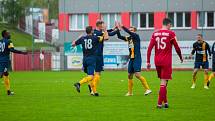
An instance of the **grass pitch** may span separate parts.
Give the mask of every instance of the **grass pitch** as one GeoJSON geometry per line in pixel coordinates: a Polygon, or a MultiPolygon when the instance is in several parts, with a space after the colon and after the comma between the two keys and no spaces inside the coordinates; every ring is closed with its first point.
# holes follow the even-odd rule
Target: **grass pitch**
{"type": "Polygon", "coordinates": [[[156,109],[157,97],[159,86],[159,81],[156,76],[156,72],[142,72],[142,75],[145,76],[153,92],[150,96],[144,96],[144,90],[140,82],[136,79],[134,79],[134,96],[130,97],[126,97],[124,96],[127,91],[127,71],[105,71],[103,73],[98,90],[102,96],[98,97],[89,96],[87,85],[82,86],[80,95],[77,93],[73,86],[74,83],[86,75],[79,71],[71,71],[69,72],[15,72],[11,73],[11,85],[16,94],[13,96],[7,96],[4,89],[3,82],[0,86],[0,121],[141,121],[214,121],[215,107],[215,81],[213,84],[213,80],[209,90],[203,89],[203,74],[201,71],[198,75],[197,85],[196,89],[190,89],[191,83],[191,71],[186,71],[174,72],[173,76],[173,80],[168,83],[168,95],[170,107],[169,109],[156,109]]]}

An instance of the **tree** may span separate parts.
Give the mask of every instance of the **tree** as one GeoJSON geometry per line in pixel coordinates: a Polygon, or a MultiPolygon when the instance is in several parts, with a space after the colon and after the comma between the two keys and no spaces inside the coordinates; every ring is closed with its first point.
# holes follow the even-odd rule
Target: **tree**
{"type": "Polygon", "coordinates": [[[58,15],[58,1],[60,0],[3,0],[4,4],[5,2],[4,6],[5,10],[4,15],[8,22],[14,25],[18,25],[17,24],[21,17],[23,17],[25,14],[26,9],[29,8],[35,7],[40,8],[49,8],[49,18],[57,19],[58,15]]]}

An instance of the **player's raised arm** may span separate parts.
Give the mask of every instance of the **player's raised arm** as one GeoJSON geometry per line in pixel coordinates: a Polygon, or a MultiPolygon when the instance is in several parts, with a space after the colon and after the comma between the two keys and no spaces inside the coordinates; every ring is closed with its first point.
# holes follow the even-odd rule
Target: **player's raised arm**
{"type": "MultiPolygon", "coordinates": [[[[129,29],[124,26],[122,26],[122,29],[127,33],[132,36],[133,36],[137,35],[135,33],[130,31],[129,29]]],[[[134,28],[136,32],[136,28],[132,27],[130,28],[134,28]]]]}
{"type": "Polygon", "coordinates": [[[155,42],[154,35],[151,36],[153,37],[151,37],[149,45],[147,51],[147,68],[149,69],[151,65],[150,64],[151,52],[154,46],[155,46],[155,42]]]}
{"type": "Polygon", "coordinates": [[[81,39],[82,41],[83,34],[82,34],[78,36],[77,40],[72,41],[72,46],[74,47],[80,44],[81,44],[81,39]]]}
{"type": "Polygon", "coordinates": [[[177,38],[174,34],[174,38],[173,36],[172,42],[176,51],[176,52],[178,55],[182,63],[183,62],[183,58],[182,55],[181,50],[177,42],[177,38]]]}
{"type": "Polygon", "coordinates": [[[8,47],[10,51],[11,52],[19,54],[25,54],[26,56],[27,52],[20,51],[15,49],[12,42],[10,40],[8,47]]]}
{"type": "Polygon", "coordinates": [[[104,25],[104,29],[103,32],[104,30],[103,38],[104,36],[104,40],[108,40],[109,39],[109,35],[106,28],[106,25],[104,25]]]}
{"type": "Polygon", "coordinates": [[[117,32],[117,37],[122,40],[127,41],[128,41],[128,37],[124,36],[121,35],[120,31],[117,32]]]}

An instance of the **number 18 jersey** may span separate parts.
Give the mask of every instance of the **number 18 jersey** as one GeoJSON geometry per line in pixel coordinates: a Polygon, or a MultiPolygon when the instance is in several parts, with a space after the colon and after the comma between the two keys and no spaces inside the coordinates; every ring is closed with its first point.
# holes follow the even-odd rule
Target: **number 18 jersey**
{"type": "MultiPolygon", "coordinates": [[[[174,45],[175,48],[177,53],[178,53],[181,59],[182,55],[181,57],[181,51],[178,45],[175,33],[173,31],[169,30],[166,30],[162,29],[153,33],[152,35],[148,49],[148,50],[152,50],[153,47],[155,47],[155,59],[154,57],[155,65],[158,66],[167,65],[171,66],[172,64],[172,46],[174,45]]],[[[151,51],[150,52],[148,51],[147,56],[147,60],[149,64],[150,59],[151,51]]]]}
{"type": "Polygon", "coordinates": [[[96,52],[99,42],[102,42],[103,41],[103,37],[99,36],[89,35],[85,35],[87,36],[83,36],[76,41],[75,43],[76,45],[80,45],[80,44],[82,45],[83,55],[85,57],[91,56],[95,56],[96,54],[96,52]]]}

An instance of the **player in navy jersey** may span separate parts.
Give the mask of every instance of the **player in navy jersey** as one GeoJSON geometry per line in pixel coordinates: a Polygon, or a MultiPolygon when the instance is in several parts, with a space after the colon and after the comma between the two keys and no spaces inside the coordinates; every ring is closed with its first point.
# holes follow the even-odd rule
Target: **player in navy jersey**
{"type": "Polygon", "coordinates": [[[193,49],[190,55],[190,57],[191,59],[193,55],[196,54],[195,58],[194,69],[192,77],[192,84],[191,88],[194,89],[196,86],[197,74],[198,70],[202,67],[204,70],[204,87],[205,89],[209,89],[207,85],[208,79],[209,78],[208,75],[209,63],[208,58],[212,57],[211,56],[211,53],[209,44],[205,41],[204,42],[202,34],[198,34],[197,36],[197,40],[193,45],[193,49]]]}
{"type": "MultiPolygon", "coordinates": [[[[101,36],[97,36],[93,35],[93,31],[92,26],[87,26],[86,29],[87,36],[83,36],[76,41],[74,41],[72,45],[74,46],[78,45],[82,45],[83,53],[83,62],[84,72],[87,73],[88,76],[84,78],[80,81],[79,82],[74,84],[74,87],[75,85],[77,91],[80,92],[80,86],[85,83],[92,81],[94,77],[94,73],[96,66],[96,61],[97,49],[100,42],[104,42],[103,41],[108,39],[109,37],[107,32],[105,28],[104,30],[104,34],[101,36]]],[[[94,93],[95,96],[97,96],[100,94],[96,93],[94,86],[92,89],[94,93]]]]}
{"type": "Polygon", "coordinates": [[[140,48],[140,38],[138,34],[136,32],[136,28],[134,27],[130,27],[129,29],[123,26],[121,27],[120,23],[118,23],[120,28],[122,28],[125,32],[129,34],[129,36],[122,36],[119,31],[118,31],[117,35],[119,39],[121,39],[127,42],[128,42],[129,52],[129,56],[130,58],[128,66],[128,91],[126,95],[127,96],[131,96],[133,95],[132,91],[133,85],[133,75],[135,75],[137,79],[139,79],[144,87],[146,89],[145,94],[146,95],[150,94],[152,92],[149,87],[146,80],[142,75],[141,77],[141,66],[142,62],[140,48]]]}
{"type": "Polygon", "coordinates": [[[213,44],[211,54],[212,52],[212,72],[209,77],[207,84],[208,88],[210,84],[210,81],[213,80],[211,79],[215,77],[215,41],[213,44]]]}
{"type": "Polygon", "coordinates": [[[11,91],[10,88],[9,72],[8,71],[10,60],[10,52],[21,54],[27,54],[27,52],[23,52],[15,49],[14,48],[12,41],[10,40],[11,36],[9,32],[7,30],[3,30],[2,33],[2,37],[3,37],[0,41],[0,73],[1,79],[3,76],[4,83],[6,88],[7,94],[8,95],[12,95],[15,93],[11,91]]]}
{"type": "MultiPolygon", "coordinates": [[[[99,82],[101,73],[103,70],[104,63],[103,56],[104,41],[103,41],[99,43],[98,46],[96,53],[96,62],[95,73],[93,81],[88,85],[90,91],[93,96],[93,90],[92,92],[91,88],[94,88],[97,94],[97,86],[99,82]]],[[[104,34],[104,28],[105,24],[104,21],[100,20],[99,19],[96,23],[96,29],[94,29],[94,35],[97,36],[103,36],[104,34]]],[[[113,36],[117,34],[117,32],[118,28],[116,27],[113,29],[111,29],[107,30],[108,34],[108,36],[113,36]]]]}

